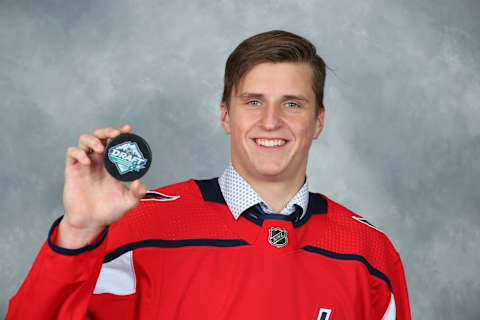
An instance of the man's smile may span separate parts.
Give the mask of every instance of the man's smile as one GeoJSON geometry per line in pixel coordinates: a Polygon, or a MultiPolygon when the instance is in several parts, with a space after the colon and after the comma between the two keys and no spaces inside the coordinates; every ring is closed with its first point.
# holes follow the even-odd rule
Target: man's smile
{"type": "Polygon", "coordinates": [[[268,148],[272,148],[281,147],[285,145],[288,141],[284,139],[278,138],[254,138],[253,141],[259,146],[268,148]]]}

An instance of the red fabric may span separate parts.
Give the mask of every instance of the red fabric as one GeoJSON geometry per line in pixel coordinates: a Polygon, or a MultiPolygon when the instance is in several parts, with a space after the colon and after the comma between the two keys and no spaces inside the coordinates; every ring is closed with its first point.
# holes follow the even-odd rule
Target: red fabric
{"type": "Polygon", "coordinates": [[[265,220],[261,227],[243,217],[235,220],[225,204],[204,201],[199,189],[193,179],[155,191],[181,197],[173,201],[144,201],[135,209],[129,212],[118,222],[112,225],[104,242],[96,249],[72,256],[55,253],[46,243],[42,248],[25,282],[10,302],[7,319],[234,319],[297,319],[316,320],[321,308],[332,309],[330,319],[382,319],[390,301],[391,293],[385,280],[369,272],[366,264],[358,260],[334,258],[305,250],[309,246],[340,254],[349,254],[363,257],[371,267],[385,275],[391,283],[397,307],[397,320],[410,320],[410,313],[407,289],[400,257],[384,234],[352,218],[353,213],[328,199],[328,214],[313,214],[306,224],[296,228],[287,220],[265,220]],[[133,263],[136,280],[136,293],[120,297],[111,293],[93,294],[95,286],[105,254],[125,245],[149,239],[177,240],[194,239],[245,240],[249,245],[231,247],[189,246],[172,248],[142,247],[133,250],[133,263]],[[284,228],[287,232],[288,244],[280,248],[272,246],[268,240],[270,228],[284,228]]]}

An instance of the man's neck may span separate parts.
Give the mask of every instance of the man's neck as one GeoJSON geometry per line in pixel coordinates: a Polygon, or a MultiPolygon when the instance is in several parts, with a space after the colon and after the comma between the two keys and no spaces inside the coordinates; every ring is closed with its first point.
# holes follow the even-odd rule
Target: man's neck
{"type": "Polygon", "coordinates": [[[240,169],[234,166],[235,170],[246,180],[257,193],[270,207],[274,212],[278,213],[282,210],[301,188],[305,182],[305,173],[297,175],[296,177],[289,179],[274,179],[262,179],[253,177],[247,174],[240,169]]]}

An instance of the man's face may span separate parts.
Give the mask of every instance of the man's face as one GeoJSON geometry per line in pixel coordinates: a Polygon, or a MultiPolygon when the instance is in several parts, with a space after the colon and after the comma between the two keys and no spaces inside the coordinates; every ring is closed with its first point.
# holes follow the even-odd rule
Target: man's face
{"type": "Polygon", "coordinates": [[[324,111],[316,115],[315,108],[315,95],[312,89],[312,71],[310,65],[303,63],[262,63],[257,65],[244,75],[239,84],[233,88],[230,100],[230,107],[228,113],[225,103],[221,103],[222,119],[222,124],[227,134],[231,134],[231,160],[234,167],[244,178],[259,181],[297,181],[304,178],[307,164],[308,152],[313,139],[318,137],[323,127],[324,111]]]}

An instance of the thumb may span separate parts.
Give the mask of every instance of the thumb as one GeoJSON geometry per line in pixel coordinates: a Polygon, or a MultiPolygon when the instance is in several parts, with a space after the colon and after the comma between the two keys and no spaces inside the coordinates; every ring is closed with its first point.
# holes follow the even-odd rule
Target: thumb
{"type": "Polygon", "coordinates": [[[130,188],[129,192],[130,192],[132,196],[139,200],[140,199],[146,194],[147,188],[144,183],[143,183],[139,180],[135,180],[130,184],[130,188]]]}
{"type": "Polygon", "coordinates": [[[130,188],[126,191],[126,195],[125,199],[127,203],[127,207],[130,209],[128,210],[132,209],[138,205],[139,201],[146,193],[147,189],[145,185],[139,180],[135,180],[130,184],[130,188]]]}

